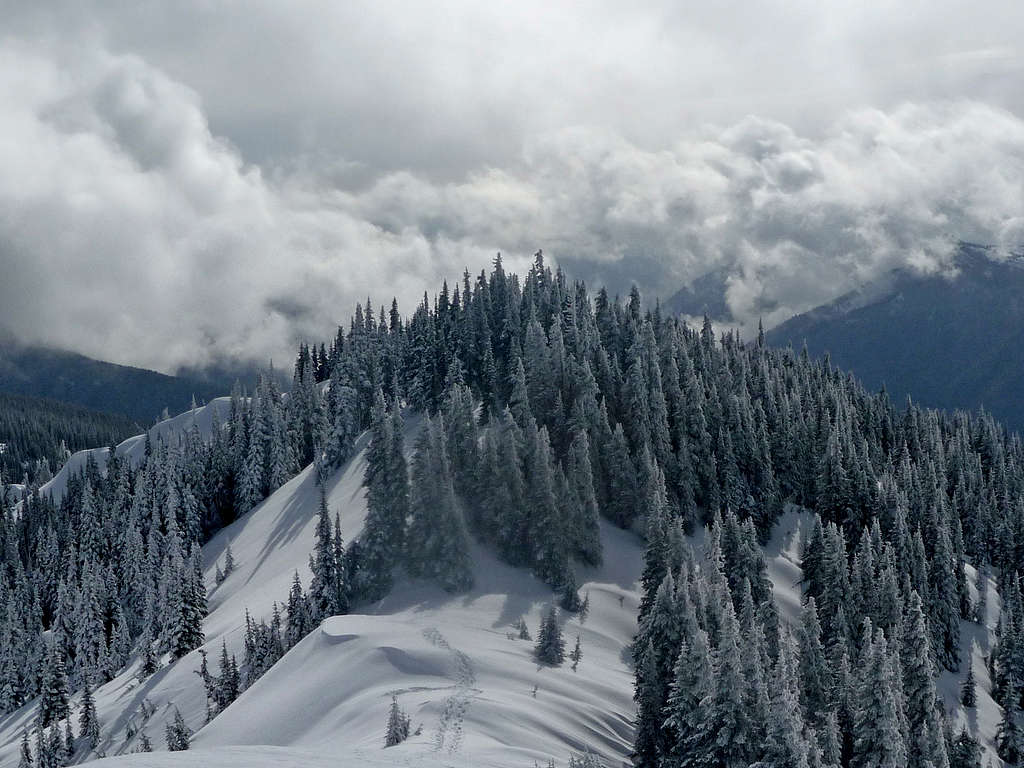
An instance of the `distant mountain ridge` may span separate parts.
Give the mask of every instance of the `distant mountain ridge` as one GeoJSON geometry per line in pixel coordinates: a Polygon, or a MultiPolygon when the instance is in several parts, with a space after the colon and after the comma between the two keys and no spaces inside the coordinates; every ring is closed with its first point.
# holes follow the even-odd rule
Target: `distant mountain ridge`
{"type": "Polygon", "coordinates": [[[957,258],[959,273],[955,278],[914,274],[907,270],[896,270],[882,279],[789,320],[766,333],[772,345],[801,347],[805,342],[810,354],[818,356],[828,352],[834,365],[853,372],[868,388],[879,389],[884,385],[894,401],[910,397],[923,405],[951,410],[985,408],[1011,428],[1024,431],[1024,259],[1015,257],[1002,261],[992,260],[986,247],[964,244],[957,258]]]}
{"type": "Polygon", "coordinates": [[[211,378],[207,380],[170,376],[149,370],[99,361],[76,353],[22,344],[0,336],[0,392],[52,399],[79,405],[93,410],[124,415],[143,425],[150,425],[166,408],[171,413],[181,412],[190,406],[193,397],[200,403],[228,393],[233,381],[211,378]]]}

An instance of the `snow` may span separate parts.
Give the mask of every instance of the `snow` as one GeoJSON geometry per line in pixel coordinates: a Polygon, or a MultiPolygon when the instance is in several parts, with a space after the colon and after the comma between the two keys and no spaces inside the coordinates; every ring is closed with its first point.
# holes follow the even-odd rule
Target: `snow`
{"type": "MultiPolygon", "coordinates": [[[[213,414],[216,410],[222,424],[226,422],[230,407],[230,397],[220,397],[202,406],[157,423],[147,431],[152,441],[162,438],[166,440],[173,435],[183,434],[196,425],[205,439],[211,434],[213,414]]],[[[84,469],[90,454],[101,469],[105,470],[107,458],[110,451],[109,446],[76,451],[54,476],[51,480],[40,487],[40,493],[44,495],[52,493],[55,501],[59,501],[64,494],[69,476],[84,469]]],[[[116,455],[126,457],[134,464],[138,463],[145,454],[146,432],[126,439],[114,447],[116,455]]]]}
{"type": "MultiPolygon", "coordinates": [[[[474,546],[476,585],[470,593],[451,596],[426,583],[399,579],[391,595],[360,613],[327,619],[211,723],[205,724],[205,698],[196,651],[139,684],[133,667],[95,693],[102,731],[101,751],[116,756],[98,764],[115,768],[295,766],[301,768],[376,766],[525,768],[554,759],[560,767],[586,748],[598,754],[608,768],[628,765],[635,711],[628,647],[636,628],[643,544],[635,534],[602,523],[605,566],[578,571],[581,592],[591,595],[587,620],[560,613],[568,649],[580,635],[583,658],[577,669],[540,667],[532,658],[533,642],[516,639],[512,624],[522,616],[535,638],[542,613],[553,597],[549,589],[525,571],[508,566],[479,546],[474,546]],[[189,752],[130,755],[139,740],[126,734],[142,727],[158,750],[164,747],[164,726],[178,708],[195,735],[189,752]],[[411,717],[414,734],[403,744],[384,750],[384,730],[392,694],[411,717]]],[[[274,602],[285,600],[296,569],[307,587],[319,495],[312,467],[305,469],[243,518],[217,534],[203,549],[210,613],[204,624],[213,673],[222,641],[241,659],[246,609],[256,618],[271,616],[274,602]],[[237,569],[218,587],[213,576],[229,540],[237,569]]],[[[978,679],[978,709],[967,714],[956,704],[962,675],[943,674],[940,687],[957,730],[966,721],[990,751],[1000,711],[990,699],[983,655],[988,652],[999,603],[990,584],[988,628],[964,623],[963,638],[978,679]]],[[[799,553],[813,518],[790,506],[775,528],[764,553],[783,621],[795,625],[800,613],[799,553]]],[[[352,460],[326,480],[329,510],[339,512],[346,542],[360,534],[367,510],[362,481],[367,437],[362,436],[352,460]]],[[[32,722],[33,708],[28,706],[0,720],[0,766],[15,766],[22,730],[32,722]]],[[[227,411],[227,398],[154,427],[163,436],[196,424],[208,432],[213,407],[227,411]]],[[[119,444],[117,451],[137,460],[145,443],[143,435],[119,444]]],[[[419,419],[409,418],[406,425],[406,446],[412,445],[419,419]]],[[[691,542],[701,550],[705,535],[700,531],[691,542]]],[[[52,488],[64,488],[59,474],[52,488]]]]}
{"type": "MultiPolygon", "coordinates": [[[[177,706],[195,733],[193,750],[175,755],[125,757],[110,764],[139,765],[255,765],[252,753],[225,748],[260,744],[353,759],[353,765],[374,765],[370,756],[383,753],[384,728],[392,692],[423,731],[386,753],[384,765],[527,766],[553,758],[562,766],[572,751],[595,750],[610,767],[628,764],[634,712],[628,646],[635,629],[643,543],[633,534],[607,526],[602,529],[606,566],[579,571],[581,590],[590,592],[590,613],[583,625],[575,616],[564,622],[568,647],[581,635],[583,658],[578,669],[539,667],[531,657],[533,642],[511,639],[512,623],[523,616],[535,636],[542,611],[552,599],[550,589],[523,570],[506,566],[480,547],[475,548],[476,586],[469,594],[451,596],[423,582],[399,580],[391,595],[362,614],[330,618],[204,729],[206,696],[196,673],[201,657],[196,651],[138,684],[133,667],[95,692],[102,733],[101,750],[110,756],[136,749],[138,738],[126,739],[127,727],[144,729],[157,749],[164,745],[163,727],[177,706]]],[[[307,587],[319,492],[312,467],[305,469],[247,515],[219,533],[203,549],[210,613],[204,625],[214,673],[222,639],[241,659],[246,608],[255,617],[270,617],[274,601],[284,601],[296,569],[307,587]],[[229,540],[237,568],[220,586],[214,587],[214,573],[229,540]]],[[[339,513],[346,542],[359,534],[365,518],[364,435],[353,459],[327,480],[328,506],[339,513]]],[[[33,721],[30,705],[0,720],[0,766],[16,764],[21,731],[33,721]]],[[[419,419],[407,420],[406,444],[411,446],[419,419]]]]}
{"type": "MultiPolygon", "coordinates": [[[[938,689],[944,700],[954,735],[958,735],[962,727],[966,725],[970,734],[983,746],[986,752],[982,759],[982,765],[990,758],[995,766],[1002,764],[996,755],[995,733],[1002,716],[1002,710],[991,697],[991,681],[985,661],[993,646],[1000,608],[1000,601],[994,581],[990,577],[986,583],[987,595],[987,613],[985,626],[961,621],[961,670],[957,673],[944,672],[939,678],[938,689]],[[972,666],[976,680],[977,703],[975,708],[967,709],[959,703],[960,689],[966,675],[968,658],[972,666]]],[[[976,570],[968,564],[967,572],[972,602],[977,602],[978,582],[976,570]]]]}

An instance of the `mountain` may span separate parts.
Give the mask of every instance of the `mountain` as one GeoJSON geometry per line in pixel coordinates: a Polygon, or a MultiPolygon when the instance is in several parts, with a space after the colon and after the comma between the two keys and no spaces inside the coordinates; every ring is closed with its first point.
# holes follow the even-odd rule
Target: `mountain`
{"type": "Polygon", "coordinates": [[[664,301],[663,309],[671,313],[691,317],[699,317],[706,315],[716,321],[730,322],[733,317],[726,300],[727,279],[730,273],[730,269],[724,268],[710,272],[698,277],[664,301]]]}
{"type": "Polygon", "coordinates": [[[706,765],[977,766],[976,753],[1016,760],[1015,719],[1023,687],[1024,595],[1009,574],[1024,571],[1017,518],[1024,503],[1024,447],[989,416],[899,409],[840,370],[773,347],[641,311],[639,301],[595,300],[568,289],[538,256],[524,281],[496,269],[460,302],[423,302],[410,319],[381,324],[359,311],[322,356],[301,345],[289,396],[265,378],[249,397],[213,401],[106,451],[80,452],[44,490],[0,511],[0,705],[0,766],[50,766],[110,755],[114,765],[323,765],[474,765],[482,768],[706,765]],[[164,748],[189,754],[148,757],[129,753],[164,748]],[[947,753],[945,727],[957,738],[947,753]]]}
{"type": "MultiPolygon", "coordinates": [[[[126,416],[93,411],[80,406],[47,399],[0,393],[0,477],[6,480],[20,481],[26,471],[34,475],[36,462],[45,459],[48,468],[60,467],[66,456],[61,454],[61,445],[68,451],[76,451],[98,445],[117,443],[138,431],[138,425],[126,416]]],[[[44,481],[48,471],[40,466],[44,481]]]]}
{"type": "Polygon", "coordinates": [[[1024,282],[1024,260],[994,261],[981,246],[963,246],[957,260],[958,274],[952,278],[939,275],[919,275],[902,269],[825,305],[795,317],[766,333],[767,342],[781,347],[791,343],[798,351],[805,341],[810,355],[829,354],[833,364],[856,375],[869,389],[886,388],[891,398],[899,403],[909,396],[923,405],[949,410],[985,408],[1012,429],[1024,430],[1024,282]]]}
{"type": "Polygon", "coordinates": [[[95,360],[76,353],[35,346],[28,346],[0,337],[0,391],[73,403],[93,410],[124,415],[143,425],[152,424],[166,408],[172,414],[189,408],[193,396],[199,404],[230,391],[234,379],[204,380],[171,376],[153,371],[95,360]]]}

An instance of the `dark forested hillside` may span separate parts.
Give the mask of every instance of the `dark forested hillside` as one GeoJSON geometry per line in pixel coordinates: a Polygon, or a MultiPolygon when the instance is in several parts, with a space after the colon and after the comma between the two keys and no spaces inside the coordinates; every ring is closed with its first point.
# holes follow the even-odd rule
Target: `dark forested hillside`
{"type": "MultiPolygon", "coordinates": [[[[991,656],[992,698],[1004,708],[998,750],[1011,763],[1023,748],[1016,721],[1024,687],[1024,603],[1017,575],[1024,564],[1024,446],[991,417],[896,406],[823,360],[713,332],[643,308],[636,290],[623,302],[570,281],[539,255],[524,279],[504,271],[501,263],[423,301],[408,318],[367,301],[330,343],[300,347],[290,396],[282,399],[272,379],[262,379],[252,399],[234,396],[230,417],[204,441],[196,430],[151,446],[139,468],[115,457],[104,469],[91,462],[71,480],[59,505],[35,493],[18,514],[0,513],[0,594],[12,596],[0,621],[0,710],[40,697],[40,726],[60,741],[69,690],[112,678],[132,658],[141,658],[141,677],[154,671],[163,652],[173,660],[202,644],[206,600],[198,547],[216,529],[248,511],[301,467],[315,461],[321,478],[347,460],[366,431],[367,517],[359,538],[346,542],[322,495],[307,588],[298,577],[272,617],[246,617],[245,656],[240,663],[223,652],[218,671],[202,667],[211,718],[321,621],[387,595],[401,571],[457,593],[472,585],[471,537],[510,564],[528,569],[558,593],[563,611],[580,611],[576,569],[603,560],[599,517],[647,537],[638,630],[631,652],[636,668],[636,764],[647,768],[781,766],[960,768],[977,765],[975,735],[950,733],[936,683],[940,672],[962,668],[961,623],[979,614],[969,585],[968,565],[994,576],[1003,596],[999,638],[991,656]],[[782,626],[761,547],[789,501],[817,515],[802,552],[804,612],[799,628],[782,626]],[[426,414],[410,460],[405,452],[403,420],[410,409],[426,414]],[[684,534],[707,525],[707,554],[697,556],[684,534]]],[[[563,663],[561,652],[548,636],[537,657],[546,664],[563,663]]]]}
{"type": "Polygon", "coordinates": [[[813,357],[829,352],[834,365],[853,372],[869,389],[877,390],[884,385],[894,400],[901,401],[909,395],[924,405],[947,409],[984,407],[1013,429],[1024,430],[1024,357],[1024,264],[1019,259],[1001,263],[991,260],[982,249],[963,246],[957,262],[961,272],[955,279],[900,271],[822,307],[796,317],[768,332],[768,341],[774,345],[792,344],[798,351],[805,341],[813,357]]]}
{"type": "Polygon", "coordinates": [[[0,336],[0,392],[47,398],[80,405],[93,410],[124,415],[141,424],[148,426],[167,408],[173,414],[189,408],[193,396],[199,403],[230,392],[233,378],[201,380],[169,376],[153,371],[99,361],[74,353],[39,347],[24,346],[0,336]]]}
{"type": "Polygon", "coordinates": [[[43,482],[60,466],[69,453],[86,448],[115,444],[129,436],[141,432],[142,428],[126,416],[96,412],[76,405],[38,398],[0,393],[0,472],[0,478],[7,482],[21,482],[26,474],[30,481],[43,482]]]}

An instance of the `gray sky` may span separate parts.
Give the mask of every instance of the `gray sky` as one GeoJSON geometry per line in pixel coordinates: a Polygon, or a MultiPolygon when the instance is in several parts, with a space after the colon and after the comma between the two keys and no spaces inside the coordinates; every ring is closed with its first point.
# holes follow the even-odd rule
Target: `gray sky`
{"type": "Polygon", "coordinates": [[[26,340],[72,348],[93,356],[167,370],[224,356],[289,358],[296,337],[323,338],[369,293],[379,305],[397,294],[407,313],[424,289],[487,265],[498,249],[517,267],[537,248],[572,266],[572,276],[666,296],[709,269],[730,266],[728,301],[737,318],[780,322],[896,265],[942,270],[957,238],[1018,248],[1024,235],[1024,4],[999,0],[877,0],[721,0],[701,4],[582,2],[218,2],[199,0],[5,3],[0,42],[0,324],[26,340]]]}

